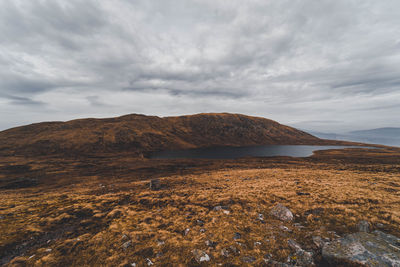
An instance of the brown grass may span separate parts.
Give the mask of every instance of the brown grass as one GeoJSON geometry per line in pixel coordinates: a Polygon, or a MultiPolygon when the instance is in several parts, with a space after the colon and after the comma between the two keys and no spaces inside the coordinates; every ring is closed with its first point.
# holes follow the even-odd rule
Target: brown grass
{"type": "MultiPolygon", "coordinates": [[[[263,256],[268,253],[277,261],[284,261],[294,253],[287,244],[287,239],[295,239],[304,249],[317,251],[311,237],[317,235],[328,238],[356,231],[358,220],[369,220],[374,228],[381,223],[385,232],[400,235],[400,187],[399,162],[393,164],[391,156],[388,164],[369,162],[364,164],[348,163],[334,151],[329,161],[326,153],[310,159],[294,159],[291,164],[289,160],[269,159],[253,159],[233,161],[220,161],[220,167],[200,168],[182,174],[178,171],[163,175],[155,170],[153,175],[161,177],[162,190],[152,192],[148,187],[148,180],[139,179],[134,174],[123,170],[128,159],[120,160],[119,178],[111,181],[101,176],[88,174],[84,179],[68,174],[72,181],[62,185],[40,186],[23,189],[2,190],[0,201],[0,252],[3,262],[16,266],[92,266],[96,265],[121,266],[135,262],[140,266],[146,265],[146,257],[157,266],[179,266],[196,265],[191,252],[195,248],[206,251],[211,258],[212,265],[229,263],[243,266],[242,256],[254,256],[257,260],[254,264],[263,264],[263,256]],[[284,223],[270,216],[270,210],[278,202],[290,208],[295,215],[294,222],[284,223]],[[227,258],[221,255],[221,248],[236,247],[240,254],[232,254],[227,258]],[[212,209],[219,205],[229,207],[229,213],[212,209]],[[256,220],[258,213],[264,214],[265,223],[256,220]],[[205,240],[216,242],[215,248],[206,246],[205,240]],[[241,238],[237,240],[232,239],[235,233],[241,233],[241,238]],[[121,246],[130,239],[131,245],[125,249],[121,246]],[[282,225],[289,229],[283,231],[282,225]],[[185,229],[190,229],[186,236],[185,229]]],[[[160,161],[152,164],[169,166],[167,162],[160,161]]],[[[76,166],[77,162],[69,162],[66,166],[76,166]]]]}

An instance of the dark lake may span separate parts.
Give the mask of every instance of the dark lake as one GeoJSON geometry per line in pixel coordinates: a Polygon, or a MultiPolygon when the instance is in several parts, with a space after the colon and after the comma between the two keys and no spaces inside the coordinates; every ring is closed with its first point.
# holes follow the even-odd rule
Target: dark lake
{"type": "Polygon", "coordinates": [[[245,157],[262,157],[281,156],[304,157],[312,156],[313,151],[320,150],[335,149],[350,148],[354,148],[354,146],[320,146],[298,145],[265,145],[263,146],[228,147],[218,147],[204,148],[180,150],[162,151],[152,153],[149,157],[153,159],[177,159],[181,158],[196,159],[233,159],[245,157]]]}

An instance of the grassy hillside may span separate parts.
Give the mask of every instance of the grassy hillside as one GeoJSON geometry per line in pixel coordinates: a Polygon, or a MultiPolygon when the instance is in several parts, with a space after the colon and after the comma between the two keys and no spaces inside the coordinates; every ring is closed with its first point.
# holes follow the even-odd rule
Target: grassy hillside
{"type": "Polygon", "coordinates": [[[10,129],[0,133],[0,153],[7,154],[62,154],[112,152],[130,151],[135,154],[140,155],[147,152],[168,149],[193,148],[215,146],[232,146],[278,144],[323,144],[325,141],[304,132],[267,119],[236,114],[200,114],[188,116],[170,117],[158,117],[132,114],[115,118],[103,119],[82,119],[65,122],[44,122],[10,129]]]}

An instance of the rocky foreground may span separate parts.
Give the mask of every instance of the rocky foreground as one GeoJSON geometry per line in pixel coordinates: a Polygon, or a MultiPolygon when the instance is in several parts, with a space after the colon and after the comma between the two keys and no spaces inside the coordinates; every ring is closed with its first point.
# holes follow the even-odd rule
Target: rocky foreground
{"type": "Polygon", "coordinates": [[[0,262],[8,266],[237,266],[400,266],[400,233],[400,165],[397,154],[389,158],[390,151],[382,152],[380,158],[375,152],[364,158],[356,158],[359,153],[353,150],[352,164],[333,151],[307,159],[246,159],[234,161],[154,161],[131,159],[127,157],[77,160],[3,158],[1,168],[10,177],[46,177],[45,184],[39,179],[34,182],[2,184],[0,203],[0,262]],[[55,176],[60,180],[51,182],[55,176]]]}

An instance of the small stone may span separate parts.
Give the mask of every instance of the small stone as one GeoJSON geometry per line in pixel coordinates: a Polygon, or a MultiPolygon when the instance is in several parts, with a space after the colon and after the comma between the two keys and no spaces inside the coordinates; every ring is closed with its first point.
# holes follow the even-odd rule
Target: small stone
{"type": "Polygon", "coordinates": [[[367,232],[367,234],[370,230],[370,224],[369,222],[365,220],[361,220],[360,222],[359,220],[358,226],[358,230],[361,232],[367,232]]]}
{"type": "Polygon", "coordinates": [[[381,229],[384,228],[384,224],[380,223],[378,223],[377,222],[376,227],[381,229]]]}
{"type": "Polygon", "coordinates": [[[288,227],[281,225],[280,224],[279,228],[284,231],[288,232],[292,232],[291,231],[288,227]]]}
{"type": "Polygon", "coordinates": [[[283,205],[279,203],[272,208],[271,213],[274,216],[280,220],[285,221],[289,221],[293,220],[293,215],[291,211],[283,205]]]}
{"type": "Polygon", "coordinates": [[[136,267],[138,265],[135,263],[131,263],[131,265],[132,267],[136,267]]]}
{"type": "Polygon", "coordinates": [[[130,238],[125,234],[123,234],[121,238],[121,240],[127,240],[130,238]]]}
{"type": "Polygon", "coordinates": [[[197,225],[202,226],[204,225],[204,221],[199,219],[196,220],[197,225]]]}
{"type": "Polygon", "coordinates": [[[243,256],[241,260],[246,263],[252,263],[257,260],[255,259],[257,258],[250,256],[243,256]]]}
{"type": "Polygon", "coordinates": [[[154,263],[148,258],[146,258],[146,262],[148,266],[152,266],[154,263]]]}
{"type": "Polygon", "coordinates": [[[215,211],[228,210],[229,210],[229,207],[227,206],[216,206],[212,209],[215,211]]]}
{"type": "Polygon", "coordinates": [[[235,233],[233,238],[234,240],[241,239],[241,234],[239,233],[235,233]]]}
{"type": "Polygon", "coordinates": [[[35,255],[34,253],[33,255],[29,256],[28,260],[29,259],[30,259],[36,256],[35,255]]]}
{"type": "Polygon", "coordinates": [[[262,243],[258,241],[256,241],[255,243],[254,241],[254,246],[260,246],[262,243]]]}
{"type": "Polygon", "coordinates": [[[221,255],[225,257],[229,257],[230,255],[229,249],[228,248],[225,248],[221,249],[221,255]]]}
{"type": "Polygon", "coordinates": [[[264,219],[264,215],[260,213],[257,215],[257,220],[262,221],[263,223],[264,219]]]}
{"type": "Polygon", "coordinates": [[[194,249],[193,251],[192,249],[192,253],[194,256],[195,260],[199,263],[206,262],[210,261],[210,258],[208,254],[203,251],[198,249],[194,249]]]}
{"type": "Polygon", "coordinates": [[[225,215],[229,215],[230,213],[230,211],[228,210],[224,210],[222,211],[225,215]]]}
{"type": "Polygon", "coordinates": [[[206,229],[202,228],[201,230],[200,228],[200,233],[205,233],[206,231],[206,229]]]}
{"type": "Polygon", "coordinates": [[[128,241],[124,243],[123,242],[122,248],[125,249],[126,249],[131,246],[132,242],[130,239],[129,241],[128,241]]]}
{"type": "Polygon", "coordinates": [[[184,231],[184,236],[188,235],[188,234],[190,231],[189,227],[188,229],[187,227],[184,231]]]}
{"type": "Polygon", "coordinates": [[[157,240],[157,245],[160,246],[164,245],[165,243],[165,241],[161,240],[157,240]]]}
{"type": "Polygon", "coordinates": [[[215,248],[215,247],[217,244],[217,242],[214,242],[210,240],[206,240],[205,243],[208,247],[210,247],[215,248]]]}
{"type": "Polygon", "coordinates": [[[49,248],[44,251],[48,253],[52,251],[52,249],[50,248],[49,248]]]}

